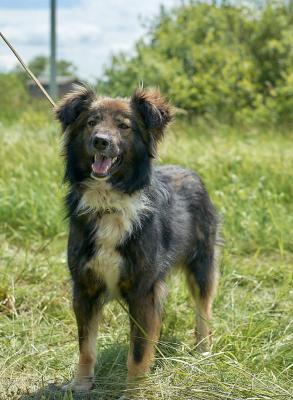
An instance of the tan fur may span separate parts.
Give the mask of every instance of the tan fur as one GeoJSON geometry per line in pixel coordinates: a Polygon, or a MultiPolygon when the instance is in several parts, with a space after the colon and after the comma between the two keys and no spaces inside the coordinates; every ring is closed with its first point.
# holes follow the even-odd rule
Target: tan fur
{"type": "Polygon", "coordinates": [[[212,305],[217,285],[217,279],[211,279],[211,284],[208,292],[204,298],[200,294],[199,288],[194,279],[191,275],[187,279],[191,293],[196,303],[196,329],[195,329],[197,345],[197,349],[201,352],[205,352],[209,351],[211,343],[211,335],[210,322],[212,315],[212,305]]]}
{"type": "Polygon", "coordinates": [[[196,331],[197,347],[200,352],[205,352],[209,351],[211,343],[211,333],[210,326],[211,312],[212,302],[210,297],[205,299],[198,299],[196,317],[196,331]]]}
{"type": "Polygon", "coordinates": [[[108,113],[119,112],[120,114],[124,113],[126,115],[130,115],[131,110],[130,109],[129,103],[126,99],[118,98],[115,99],[106,97],[101,97],[92,102],[91,107],[92,110],[96,110],[97,108],[106,110],[108,113]]]}
{"type": "Polygon", "coordinates": [[[92,384],[91,378],[94,376],[94,369],[96,361],[96,343],[100,312],[100,310],[97,310],[97,313],[94,318],[89,325],[87,335],[83,341],[80,349],[79,360],[76,371],[74,379],[70,386],[76,390],[88,390],[91,388],[92,384]]]}
{"type": "MultiPolygon", "coordinates": [[[[157,343],[160,335],[161,319],[158,313],[152,313],[148,316],[151,320],[150,328],[148,329],[145,347],[143,355],[143,359],[138,364],[133,358],[133,349],[135,337],[131,334],[131,339],[129,351],[127,364],[128,368],[128,380],[130,381],[143,376],[148,373],[154,361],[155,353],[155,349],[154,347],[157,343]]],[[[144,337],[144,333],[140,333],[140,337],[144,337]]]]}
{"type": "Polygon", "coordinates": [[[132,325],[131,329],[130,346],[128,356],[128,382],[143,376],[148,372],[154,361],[155,353],[155,348],[159,339],[161,324],[161,308],[167,293],[166,285],[162,282],[158,282],[154,288],[153,297],[147,297],[140,307],[138,311],[140,315],[140,322],[137,326],[138,321],[132,325]],[[136,337],[142,338],[144,345],[143,357],[140,362],[136,362],[133,356],[136,337]]]}
{"type": "Polygon", "coordinates": [[[96,360],[96,347],[97,329],[92,331],[91,332],[89,338],[84,341],[82,347],[79,357],[79,361],[77,371],[75,378],[77,380],[78,380],[85,377],[92,377],[94,374],[94,368],[96,360]]]}

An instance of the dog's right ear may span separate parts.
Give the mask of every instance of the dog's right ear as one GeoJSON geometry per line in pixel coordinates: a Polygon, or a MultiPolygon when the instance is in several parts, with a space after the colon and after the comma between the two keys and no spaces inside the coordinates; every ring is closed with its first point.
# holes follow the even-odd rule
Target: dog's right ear
{"type": "Polygon", "coordinates": [[[85,86],[79,85],[75,85],[74,90],[65,95],[57,105],[54,110],[55,115],[61,124],[63,131],[76,120],[80,113],[84,111],[96,97],[95,93],[89,88],[85,86]]]}

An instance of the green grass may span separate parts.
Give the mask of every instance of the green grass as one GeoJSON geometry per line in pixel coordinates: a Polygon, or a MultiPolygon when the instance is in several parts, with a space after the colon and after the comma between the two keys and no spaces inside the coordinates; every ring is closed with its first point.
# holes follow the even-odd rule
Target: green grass
{"type": "MultiPolygon", "coordinates": [[[[170,277],[160,349],[163,355],[158,354],[155,367],[136,395],[137,399],[210,399],[292,399],[293,330],[292,315],[292,263],[293,187],[292,182],[293,160],[292,132],[279,132],[275,129],[237,128],[200,122],[194,123],[177,123],[171,127],[166,142],[161,145],[161,162],[177,163],[197,170],[203,178],[222,216],[222,227],[225,245],[221,259],[221,279],[212,322],[214,336],[212,354],[200,355],[196,353],[193,339],[194,307],[180,273],[170,277]]],[[[1,127],[0,156],[0,399],[72,399],[71,395],[63,396],[57,387],[72,376],[77,358],[76,328],[70,301],[71,289],[65,261],[66,235],[62,198],[65,189],[62,185],[62,166],[58,128],[55,124],[39,120],[38,114],[29,116],[21,124],[1,127]]],[[[117,399],[125,388],[127,346],[128,342],[128,318],[118,304],[113,303],[107,307],[97,346],[96,388],[88,399],[117,399]]]]}

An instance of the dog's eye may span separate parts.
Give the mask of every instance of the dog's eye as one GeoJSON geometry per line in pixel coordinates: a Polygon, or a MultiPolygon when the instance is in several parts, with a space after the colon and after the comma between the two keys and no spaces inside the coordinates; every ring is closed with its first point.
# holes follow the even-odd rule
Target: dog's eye
{"type": "Polygon", "coordinates": [[[121,123],[117,126],[121,129],[129,129],[129,126],[128,125],[124,123],[121,123]]]}
{"type": "Polygon", "coordinates": [[[87,125],[88,123],[88,126],[92,127],[95,126],[96,122],[95,120],[92,120],[88,121],[87,125]]]}

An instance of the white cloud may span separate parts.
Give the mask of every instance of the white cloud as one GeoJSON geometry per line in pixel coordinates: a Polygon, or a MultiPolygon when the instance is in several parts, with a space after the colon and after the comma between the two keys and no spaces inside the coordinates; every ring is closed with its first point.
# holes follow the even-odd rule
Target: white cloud
{"type": "MultiPolygon", "coordinates": [[[[149,0],[145,2],[138,2],[134,0],[109,0],[105,2],[93,0],[82,0],[80,4],[73,7],[59,8],[57,13],[58,45],[58,57],[70,60],[77,66],[81,77],[88,79],[96,77],[101,73],[103,65],[108,62],[110,54],[122,50],[131,50],[135,41],[145,32],[141,25],[141,20],[146,20],[159,12],[159,4],[162,3],[167,6],[178,5],[179,0],[149,0]]],[[[45,9],[4,9],[0,7],[0,25],[2,31],[16,48],[26,61],[39,54],[49,55],[49,12],[45,9]]],[[[9,69],[16,64],[13,54],[9,55],[9,50],[4,48],[4,44],[0,42],[0,69],[5,70],[9,69]]]]}

